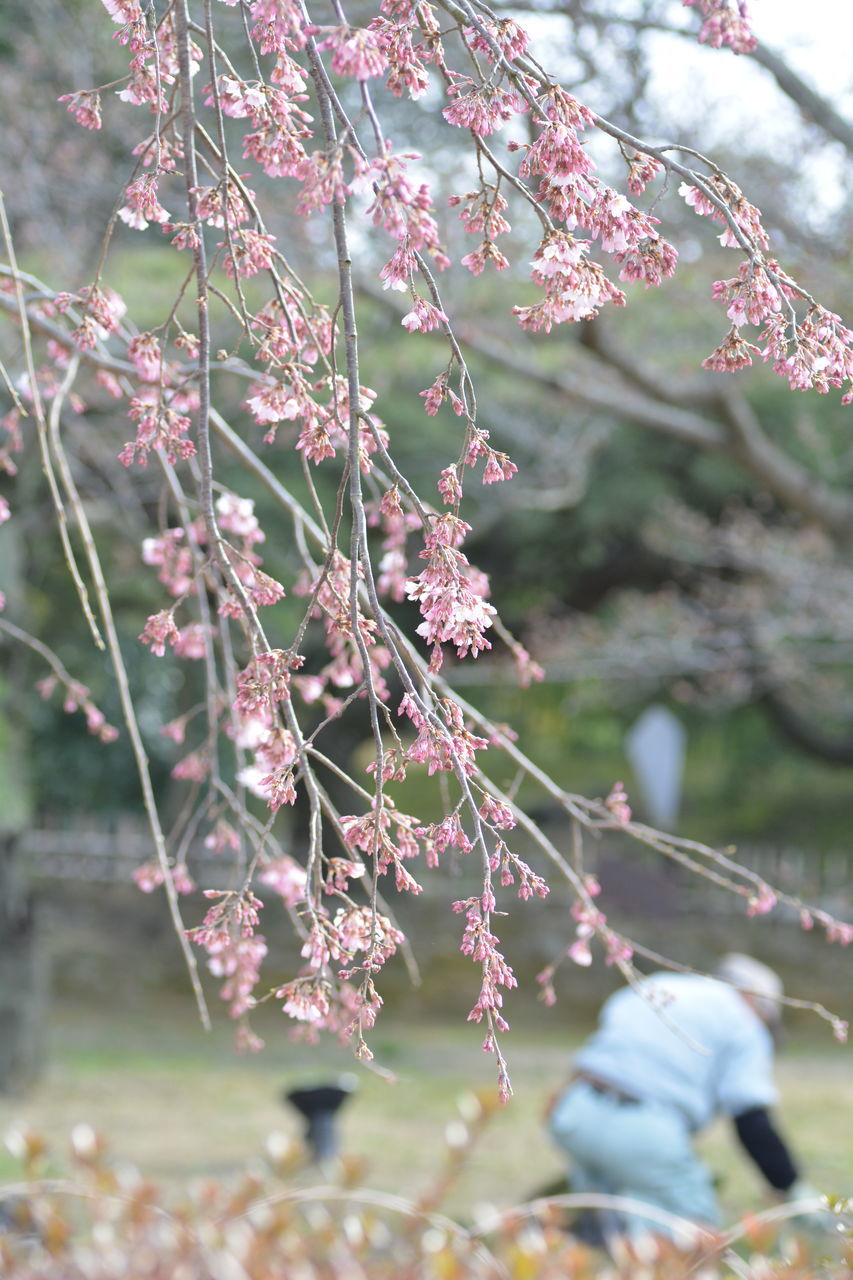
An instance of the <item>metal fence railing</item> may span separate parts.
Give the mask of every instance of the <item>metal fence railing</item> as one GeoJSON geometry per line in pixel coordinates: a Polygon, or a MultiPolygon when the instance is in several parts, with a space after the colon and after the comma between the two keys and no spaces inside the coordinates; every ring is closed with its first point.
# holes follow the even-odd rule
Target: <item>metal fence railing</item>
{"type": "MultiPolygon", "coordinates": [[[[31,829],[21,840],[30,876],[35,879],[52,879],[112,883],[131,883],[134,869],[154,858],[152,839],[140,822],[123,820],[113,825],[31,829]]],[[[756,843],[737,847],[736,859],[770,884],[816,905],[830,905],[835,912],[850,909],[853,880],[853,850],[842,849],[811,851],[791,846],[756,843]]],[[[202,887],[220,884],[230,868],[228,862],[197,840],[188,848],[187,863],[191,874],[202,887]]],[[[678,873],[675,880],[661,873],[661,883],[676,887],[683,904],[703,899],[708,903],[709,885],[698,877],[678,873]]],[[[714,912],[743,912],[743,899],[722,891],[712,892],[714,912]]],[[[659,859],[643,859],[646,870],[660,869],[659,859]]],[[[629,864],[637,867],[636,857],[629,864]]]]}

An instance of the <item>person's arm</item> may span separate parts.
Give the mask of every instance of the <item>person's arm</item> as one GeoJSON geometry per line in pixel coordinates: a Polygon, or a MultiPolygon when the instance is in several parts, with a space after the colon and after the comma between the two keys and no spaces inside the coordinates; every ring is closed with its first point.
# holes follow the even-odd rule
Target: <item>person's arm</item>
{"type": "Polygon", "coordinates": [[[784,1141],[776,1129],[766,1107],[753,1107],[734,1117],[734,1122],[740,1143],[757,1166],[771,1187],[781,1192],[788,1192],[799,1177],[798,1170],[784,1141]]]}

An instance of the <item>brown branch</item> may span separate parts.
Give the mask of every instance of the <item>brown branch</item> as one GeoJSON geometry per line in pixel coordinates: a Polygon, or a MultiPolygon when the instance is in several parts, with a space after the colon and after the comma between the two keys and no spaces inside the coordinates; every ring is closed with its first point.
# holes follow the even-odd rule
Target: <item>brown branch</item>
{"type": "Polygon", "coordinates": [[[853,125],[840,114],[829,101],[819,94],[798,75],[780,55],[763,44],[759,44],[749,56],[769,71],[784,94],[797,105],[803,115],[844,146],[847,151],[853,154],[853,125]]]}
{"type": "Polygon", "coordinates": [[[760,698],[757,705],[763,710],[774,727],[801,751],[810,756],[836,766],[853,766],[853,736],[833,738],[822,732],[774,691],[767,691],[760,698]]]}

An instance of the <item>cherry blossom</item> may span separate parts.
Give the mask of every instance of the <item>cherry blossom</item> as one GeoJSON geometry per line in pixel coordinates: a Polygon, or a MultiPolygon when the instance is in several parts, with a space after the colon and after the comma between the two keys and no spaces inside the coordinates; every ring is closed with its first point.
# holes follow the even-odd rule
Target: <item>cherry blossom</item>
{"type": "MultiPolygon", "coordinates": [[[[294,916],[303,942],[296,974],[276,976],[275,999],[302,1030],[339,1032],[369,1061],[364,1037],[382,1005],[373,979],[405,941],[379,895],[420,894],[431,871],[452,852],[482,879],[453,909],[465,918],[460,947],[481,969],[471,1021],[486,1022],[484,1048],[495,1055],[502,1098],[511,1091],[497,1036],[507,1027],[502,1000],[516,982],[494,929],[499,895],[529,901],[547,895],[546,860],[576,897],[559,959],[590,966],[597,937],[606,963],[630,971],[634,948],[593,904],[600,887],[583,865],[583,832],[611,827],[652,842],[669,857],[692,847],[633,823],[626,793],[617,781],[603,803],[570,796],[526,759],[511,727],[492,723],[436,679],[451,645],[459,662],[499,650],[498,679],[541,680],[544,670],[500,620],[488,577],[468,558],[473,479],[481,465],[479,503],[517,472],[496,425],[482,422],[456,296],[436,275],[452,266],[427,176],[438,167],[455,188],[446,203],[464,230],[456,275],[507,271],[515,254],[530,255],[533,292],[511,311],[530,336],[627,303],[616,282],[658,288],[677,271],[678,253],[661,232],[668,183],[737,257],[730,276],[712,285],[731,327],[703,368],[732,373],[760,356],[792,389],[853,397],[853,332],[794,279],[772,253],[760,211],[730,178],[696,151],[634,139],[560,86],[516,18],[412,0],[383,0],[355,26],[338,2],[321,18],[296,0],[226,0],[239,14],[166,6],[157,16],[134,0],[104,0],[105,21],[126,61],[119,80],[66,93],[59,102],[93,136],[105,111],[138,123],[125,148],[131,156],[92,282],[63,292],[0,275],[5,302],[21,297],[35,359],[9,385],[22,404],[4,418],[0,470],[12,479],[31,424],[84,416],[108,396],[125,404],[134,429],[118,460],[150,470],[119,474],[125,489],[144,479],[140,511],[157,519],[140,549],[154,595],[138,639],[157,656],[188,663],[187,692],[204,679],[204,696],[171,709],[160,733],[184,752],[171,769],[191,797],[174,835],[163,836],[155,800],[146,801],[159,856],[136,870],[140,888],[190,893],[184,853],[194,830],[221,861],[224,889],[209,891],[204,922],[180,936],[205,952],[245,1048],[260,1044],[248,1022],[267,949],[252,883],[294,916]],[[415,344],[424,411],[454,435],[422,494],[399,468],[397,438],[419,434],[386,393],[400,371],[382,369],[381,396],[362,383],[359,280],[412,299],[397,315],[406,331],[430,335],[415,344]],[[174,259],[177,296],[164,314],[138,323],[112,288],[114,219],[139,232],[159,225],[158,251],[174,259]],[[469,150],[466,163],[446,165],[439,138],[427,157],[394,145],[385,110],[405,94],[469,150]],[[573,827],[578,856],[567,860],[520,806],[527,787],[542,784],[573,827]],[[327,725],[352,714],[369,727],[369,761],[326,756],[327,725]],[[428,818],[396,807],[394,789],[418,771],[442,777],[428,818]],[[304,244],[317,246],[318,298],[294,269],[287,218],[309,217],[304,244]],[[304,848],[293,849],[278,812],[299,794],[311,816],[304,848]],[[627,190],[606,183],[608,146],[627,190]],[[338,810],[334,787],[347,781],[355,798],[338,810]],[[524,857],[509,845],[521,818],[524,857]]],[[[735,887],[752,918],[785,903],[841,946],[853,941],[853,928],[742,871],[735,887]]],[[[755,45],[744,0],[687,0],[701,11],[700,41],[744,53],[755,45]]],[[[117,735],[85,688],[57,665],[43,683],[105,743],[117,735]]],[[[153,792],[142,747],[135,751],[145,797],[153,792]]],[[[545,1000],[554,999],[554,963],[539,976],[545,1000]]],[[[708,849],[704,855],[733,874],[729,857],[708,849]]],[[[0,523],[13,510],[0,497],[0,523]]]]}

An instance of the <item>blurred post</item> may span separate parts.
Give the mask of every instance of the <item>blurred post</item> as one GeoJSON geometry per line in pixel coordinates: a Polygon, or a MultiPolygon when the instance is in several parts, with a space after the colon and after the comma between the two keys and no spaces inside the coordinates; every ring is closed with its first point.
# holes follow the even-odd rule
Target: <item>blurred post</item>
{"type": "Polygon", "coordinates": [[[340,1144],[336,1121],[338,1111],[354,1090],[356,1082],[352,1075],[343,1075],[335,1082],[303,1087],[291,1090],[284,1094],[284,1099],[298,1111],[305,1121],[305,1137],[312,1161],[321,1165],[337,1156],[340,1144]]]}

